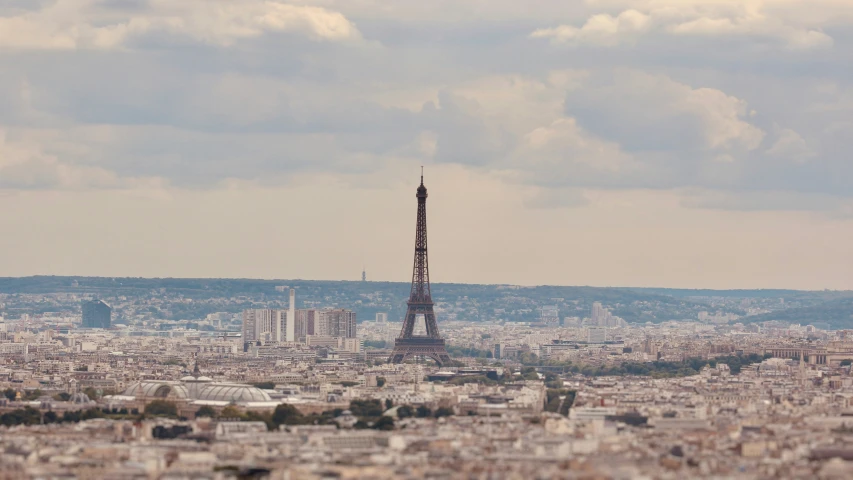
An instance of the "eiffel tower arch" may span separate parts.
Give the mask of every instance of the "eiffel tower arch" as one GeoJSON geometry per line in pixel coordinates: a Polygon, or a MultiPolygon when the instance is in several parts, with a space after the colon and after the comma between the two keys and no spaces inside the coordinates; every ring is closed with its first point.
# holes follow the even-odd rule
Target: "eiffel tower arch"
{"type": "Polygon", "coordinates": [[[407,311],[400,334],[395,341],[394,349],[389,359],[390,363],[402,363],[412,356],[424,356],[432,359],[439,365],[443,365],[449,362],[450,358],[445,347],[445,341],[440,335],[434,311],[429,279],[427,240],[426,207],[427,190],[423,183],[423,174],[416,195],[418,202],[416,236],[413,272],[410,294],[407,311]],[[418,316],[423,316],[425,323],[426,335],[414,335],[415,324],[418,316]]]}

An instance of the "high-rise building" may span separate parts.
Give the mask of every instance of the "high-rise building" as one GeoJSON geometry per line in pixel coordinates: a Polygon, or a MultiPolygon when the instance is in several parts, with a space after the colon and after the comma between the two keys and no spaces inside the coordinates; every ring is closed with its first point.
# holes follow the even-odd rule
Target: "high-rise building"
{"type": "Polygon", "coordinates": [[[591,324],[598,326],[602,326],[605,324],[607,311],[605,310],[600,302],[594,302],[592,306],[591,313],[591,324]]]}
{"type": "Polygon", "coordinates": [[[607,327],[588,327],[588,343],[594,344],[597,343],[603,343],[607,342],[607,327]]]}
{"type": "Polygon", "coordinates": [[[350,310],[344,309],[326,309],[320,311],[318,320],[315,329],[316,335],[332,336],[337,337],[352,338],[356,338],[356,313],[350,310]]]}
{"type": "Polygon", "coordinates": [[[287,312],[286,323],[282,328],[283,331],[286,332],[285,337],[286,342],[296,342],[295,331],[295,289],[290,289],[290,293],[289,308],[287,312]]]}
{"type": "Polygon", "coordinates": [[[82,306],[82,328],[111,328],[111,314],[112,310],[110,306],[101,300],[85,301],[82,306]]]}
{"type": "Polygon", "coordinates": [[[559,308],[556,306],[544,306],[540,308],[540,318],[541,322],[547,325],[551,326],[555,326],[559,324],[559,308]]]}
{"type": "Polygon", "coordinates": [[[383,324],[387,323],[388,315],[387,313],[376,313],[375,321],[379,324],[383,324]]]}
{"type": "Polygon", "coordinates": [[[591,311],[590,324],[594,326],[607,327],[618,327],[628,325],[621,317],[613,316],[609,310],[603,307],[600,302],[594,302],[591,311]]]}
{"type": "Polygon", "coordinates": [[[271,309],[250,309],[243,311],[242,333],[244,342],[269,341],[280,341],[280,330],[282,323],[282,311],[271,309]]]}
{"type": "Polygon", "coordinates": [[[294,334],[297,341],[304,341],[307,336],[312,335],[316,335],[316,325],[319,317],[317,309],[301,309],[295,311],[294,334]]]}

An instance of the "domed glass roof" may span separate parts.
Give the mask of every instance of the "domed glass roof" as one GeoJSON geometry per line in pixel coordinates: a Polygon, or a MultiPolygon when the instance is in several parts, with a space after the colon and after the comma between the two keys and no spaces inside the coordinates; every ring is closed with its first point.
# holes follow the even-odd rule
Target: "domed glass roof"
{"type": "Polygon", "coordinates": [[[185,386],[177,382],[157,381],[141,381],[133,384],[122,394],[127,396],[146,397],[168,398],[189,399],[190,396],[185,386]]]}
{"type": "Polygon", "coordinates": [[[271,397],[265,392],[251,385],[237,384],[214,383],[206,385],[199,390],[197,400],[225,401],[237,403],[244,402],[264,402],[271,401],[271,397]]]}

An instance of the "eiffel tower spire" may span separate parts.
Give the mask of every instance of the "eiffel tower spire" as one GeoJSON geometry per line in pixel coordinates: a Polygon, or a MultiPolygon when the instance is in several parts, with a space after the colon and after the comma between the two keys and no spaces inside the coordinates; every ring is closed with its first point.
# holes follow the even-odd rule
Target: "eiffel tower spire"
{"type": "Polygon", "coordinates": [[[418,203],[415,248],[412,281],[406,317],[400,334],[395,343],[395,347],[391,356],[390,361],[394,363],[401,363],[411,356],[427,356],[436,361],[439,365],[449,362],[450,358],[445,348],[443,340],[439,332],[434,312],[429,279],[427,236],[426,209],[427,190],[423,182],[423,169],[420,182],[416,195],[418,203]],[[415,323],[419,316],[423,316],[426,329],[426,335],[414,336],[415,323]]]}

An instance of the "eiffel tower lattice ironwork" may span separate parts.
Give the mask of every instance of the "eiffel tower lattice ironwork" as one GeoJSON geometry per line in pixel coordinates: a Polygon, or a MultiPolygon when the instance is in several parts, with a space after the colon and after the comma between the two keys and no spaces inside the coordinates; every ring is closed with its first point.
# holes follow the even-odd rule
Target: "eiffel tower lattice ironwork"
{"type": "Polygon", "coordinates": [[[450,358],[445,347],[445,342],[439,332],[432,301],[429,279],[427,243],[426,208],[427,190],[423,183],[423,175],[421,175],[421,183],[417,190],[417,199],[418,203],[416,237],[412,283],[406,316],[404,320],[400,335],[396,338],[394,349],[389,360],[392,363],[401,363],[412,356],[421,356],[431,358],[440,365],[448,363],[450,358]],[[414,335],[415,322],[421,314],[424,319],[426,330],[426,335],[414,335]]]}

